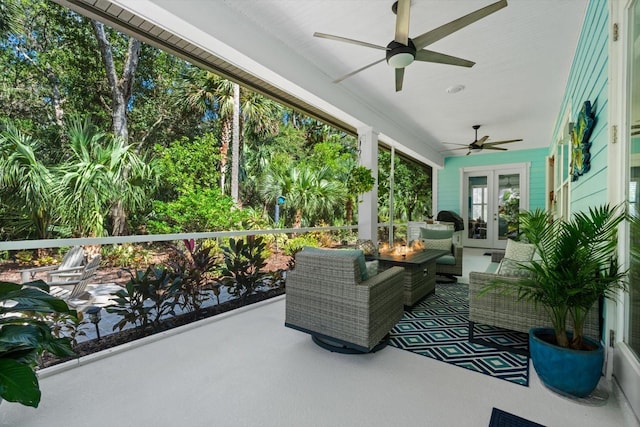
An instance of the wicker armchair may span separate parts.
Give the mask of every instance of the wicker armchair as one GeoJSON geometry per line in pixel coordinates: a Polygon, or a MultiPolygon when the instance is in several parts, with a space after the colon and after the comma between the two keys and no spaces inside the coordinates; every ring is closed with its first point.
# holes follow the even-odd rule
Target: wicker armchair
{"type": "Polygon", "coordinates": [[[386,343],[385,338],[393,327],[403,317],[403,267],[393,267],[363,281],[358,256],[339,254],[340,250],[308,251],[303,250],[296,255],[295,269],[287,273],[286,281],[286,315],[285,326],[311,334],[316,343],[333,351],[348,352],[365,352],[376,351],[386,343]]]}
{"type": "MultiPolygon", "coordinates": [[[[499,275],[485,272],[470,272],[469,279],[469,341],[474,341],[474,323],[489,325],[511,330],[527,333],[531,327],[551,327],[551,323],[548,315],[541,306],[536,307],[533,302],[518,300],[516,292],[508,293],[500,289],[493,289],[479,296],[480,291],[497,279],[506,282],[516,282],[520,278],[499,275]]],[[[584,335],[600,341],[599,317],[597,306],[588,313],[584,326],[584,335]]],[[[569,320],[568,327],[573,329],[573,323],[569,320]]]]}

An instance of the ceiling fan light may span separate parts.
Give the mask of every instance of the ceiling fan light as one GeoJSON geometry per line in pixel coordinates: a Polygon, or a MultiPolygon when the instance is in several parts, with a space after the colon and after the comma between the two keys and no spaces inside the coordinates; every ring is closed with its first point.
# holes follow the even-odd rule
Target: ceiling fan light
{"type": "Polygon", "coordinates": [[[415,58],[413,54],[405,52],[406,53],[398,53],[388,58],[387,62],[391,67],[396,68],[403,68],[409,65],[413,62],[415,58]]]}
{"type": "Polygon", "coordinates": [[[412,40],[408,38],[408,46],[394,41],[390,42],[387,46],[386,59],[388,64],[392,67],[397,69],[406,67],[414,61],[416,54],[416,50],[412,40]]]}

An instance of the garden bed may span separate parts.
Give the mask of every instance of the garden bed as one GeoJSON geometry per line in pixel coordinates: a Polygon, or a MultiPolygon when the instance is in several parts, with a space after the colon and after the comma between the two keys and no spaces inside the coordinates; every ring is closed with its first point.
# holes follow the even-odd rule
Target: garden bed
{"type": "MultiPolygon", "coordinates": [[[[276,297],[285,293],[285,289],[282,287],[259,292],[255,294],[247,296],[244,300],[236,299],[231,300],[212,306],[201,309],[196,319],[193,312],[182,314],[165,319],[161,323],[161,327],[154,331],[137,328],[124,330],[107,335],[98,339],[94,339],[77,344],[73,349],[76,353],[77,357],[85,356],[120,345],[200,320],[221,314],[244,306],[249,305],[276,297]]],[[[38,369],[49,367],[69,360],[73,360],[75,357],[65,358],[61,358],[48,354],[44,354],[38,369]]]]}
{"type": "MultiPolygon", "coordinates": [[[[160,322],[160,325],[153,330],[137,328],[131,328],[103,335],[100,339],[92,339],[78,343],[73,348],[78,357],[85,356],[177,327],[199,320],[207,318],[245,306],[281,295],[285,293],[284,280],[274,287],[266,290],[258,290],[254,293],[242,299],[233,299],[201,308],[196,316],[191,312],[168,317],[160,322]]],[[[115,284],[123,287],[131,278],[130,274],[124,267],[102,265],[91,281],[100,284],[115,284]]],[[[0,261],[0,281],[20,283],[21,279],[20,270],[31,267],[12,260],[0,261]]],[[[273,272],[286,270],[290,257],[282,254],[275,254],[267,259],[262,271],[267,272],[273,272]]],[[[38,368],[46,368],[74,358],[62,359],[49,354],[43,354],[38,368]]],[[[151,264],[162,265],[166,263],[169,256],[169,251],[162,251],[152,252],[151,264]]],[[[39,273],[38,279],[42,279],[43,274],[39,273]]]]}

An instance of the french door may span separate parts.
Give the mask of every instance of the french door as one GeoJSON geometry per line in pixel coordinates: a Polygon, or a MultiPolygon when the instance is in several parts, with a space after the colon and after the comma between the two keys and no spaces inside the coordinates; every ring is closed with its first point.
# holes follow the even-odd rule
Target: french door
{"type": "Polygon", "coordinates": [[[498,249],[506,247],[506,242],[509,237],[516,237],[518,230],[518,214],[520,210],[528,208],[528,191],[527,168],[525,164],[495,167],[491,169],[483,169],[467,168],[463,170],[463,187],[462,191],[464,203],[461,210],[465,220],[464,245],[470,247],[493,248],[498,249]]]}

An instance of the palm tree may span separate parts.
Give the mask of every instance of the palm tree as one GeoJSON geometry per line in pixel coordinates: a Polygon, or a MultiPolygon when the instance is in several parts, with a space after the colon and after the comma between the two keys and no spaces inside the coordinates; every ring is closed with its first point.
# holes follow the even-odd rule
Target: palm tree
{"type": "Polygon", "coordinates": [[[301,228],[303,223],[312,224],[314,219],[330,213],[341,204],[345,197],[346,189],[342,182],[330,179],[327,168],[316,170],[305,167],[300,168],[293,166],[288,168],[276,168],[267,170],[263,179],[260,192],[263,197],[274,204],[279,195],[286,197],[286,206],[294,212],[293,228],[301,228]]]}
{"type": "Polygon", "coordinates": [[[9,216],[13,217],[11,223],[12,227],[17,228],[21,231],[35,230],[37,237],[41,239],[49,238],[52,224],[58,216],[55,211],[54,192],[56,185],[56,179],[47,167],[35,157],[39,144],[29,136],[21,132],[13,124],[5,123],[5,128],[0,134],[0,194],[5,211],[4,220],[9,216]]]}
{"type": "Polygon", "coordinates": [[[233,133],[232,125],[233,113],[233,83],[210,72],[194,68],[184,76],[182,88],[178,103],[184,103],[187,107],[199,112],[203,117],[216,116],[220,121],[220,188],[224,194],[226,182],[228,153],[233,133]]]}
{"type": "MultiPolygon", "coordinates": [[[[106,234],[105,218],[110,215],[114,220],[123,215],[126,220],[126,212],[143,206],[147,199],[146,195],[155,183],[155,173],[152,165],[147,164],[141,156],[137,154],[132,145],[126,145],[122,139],[100,132],[94,127],[89,119],[73,118],[68,127],[70,150],[70,157],[59,169],[62,176],[61,184],[57,192],[64,215],[75,234],[82,236],[98,236],[106,234]],[[125,212],[115,213],[112,208],[121,204],[125,212]]],[[[115,222],[111,226],[120,228],[115,222]]]]}
{"type": "Polygon", "coordinates": [[[237,84],[209,72],[203,72],[198,69],[194,69],[184,79],[183,91],[180,101],[204,115],[215,114],[220,120],[220,153],[221,157],[220,168],[220,185],[224,194],[226,186],[227,169],[229,148],[231,147],[231,195],[235,202],[239,204],[240,151],[241,140],[243,136],[256,137],[263,137],[271,133],[277,132],[281,107],[273,101],[253,92],[243,89],[237,84]]]}
{"type": "Polygon", "coordinates": [[[250,145],[252,150],[259,150],[262,141],[278,133],[282,109],[280,105],[273,101],[263,96],[251,91],[244,91],[240,93],[240,114],[243,142],[242,147],[236,146],[236,141],[234,137],[234,144],[232,162],[232,184],[231,193],[233,198],[239,203],[240,199],[239,194],[239,187],[241,175],[240,165],[241,165],[240,153],[243,148],[250,145]]]}

